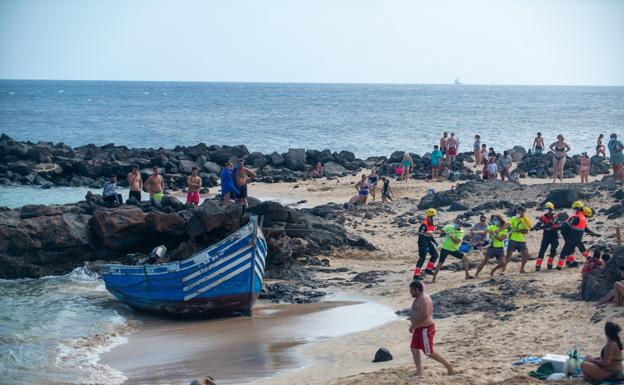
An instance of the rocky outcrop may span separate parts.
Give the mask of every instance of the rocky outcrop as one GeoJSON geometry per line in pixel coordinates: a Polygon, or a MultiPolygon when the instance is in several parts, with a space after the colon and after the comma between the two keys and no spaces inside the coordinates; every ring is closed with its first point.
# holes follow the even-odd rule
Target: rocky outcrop
{"type": "Polygon", "coordinates": [[[43,275],[66,273],[88,261],[99,260],[122,261],[128,253],[148,253],[153,247],[163,244],[171,251],[167,253],[171,260],[183,259],[234,232],[249,221],[250,215],[255,214],[263,216],[265,236],[269,245],[268,269],[279,269],[298,260],[344,248],[375,249],[366,240],[348,234],[343,227],[314,214],[312,210],[298,210],[286,207],[276,202],[258,202],[252,199],[252,207],[245,213],[239,205],[222,206],[217,200],[207,200],[198,207],[187,209],[184,205],[178,206],[173,199],[164,201],[163,211],[156,210],[148,204],[124,205],[114,208],[106,208],[82,202],[68,205],[32,205],[13,210],[0,209],[0,278],[39,277],[43,275]]]}
{"type": "Polygon", "coordinates": [[[624,248],[614,249],[613,252],[612,257],[605,266],[604,268],[600,268],[588,273],[583,277],[580,288],[580,294],[582,299],[588,301],[595,301],[606,295],[612,289],[615,282],[621,280],[620,266],[624,266],[624,248]]]}

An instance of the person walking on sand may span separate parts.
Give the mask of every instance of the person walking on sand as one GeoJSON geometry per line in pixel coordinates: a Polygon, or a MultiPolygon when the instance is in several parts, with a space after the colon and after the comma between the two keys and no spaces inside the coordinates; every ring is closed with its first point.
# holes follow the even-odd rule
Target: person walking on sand
{"type": "Polygon", "coordinates": [[[605,147],[603,143],[604,135],[604,134],[600,133],[597,139],[596,148],[596,156],[601,156],[606,157],[605,147]]]}
{"type": "Polygon", "coordinates": [[[370,190],[370,194],[372,198],[372,202],[376,200],[376,190],[377,184],[379,180],[379,176],[376,168],[373,168],[370,175],[368,177],[369,186],[370,190]]]}
{"type": "Polygon", "coordinates": [[[543,154],[544,148],[544,140],[542,136],[541,132],[537,132],[537,136],[534,139],[533,145],[532,147],[534,154],[539,154],[537,155],[543,154]]]}
{"type": "Polygon", "coordinates": [[[386,177],[382,177],[382,179],[381,179],[383,183],[381,192],[382,202],[387,203],[387,201],[393,202],[392,194],[393,196],[392,190],[390,186],[390,181],[386,177]]]}
{"type": "Polygon", "coordinates": [[[413,281],[410,285],[410,293],[414,300],[412,304],[411,309],[409,333],[413,335],[410,346],[413,358],[416,368],[415,376],[421,376],[423,372],[420,353],[421,351],[427,356],[443,365],[446,368],[448,376],[454,374],[452,366],[443,358],[438,354],[434,352],[434,339],[436,331],[435,324],[433,318],[433,304],[430,296],[424,293],[424,286],[422,282],[418,281],[413,281]]]}
{"type": "Polygon", "coordinates": [[[469,273],[469,261],[466,255],[459,250],[465,234],[461,228],[462,222],[458,217],[453,224],[446,226],[442,229],[442,232],[445,236],[440,253],[440,259],[435,269],[431,283],[435,283],[437,276],[445,261],[447,256],[450,255],[461,260],[462,260],[466,279],[475,279],[469,273]]]}
{"type": "Polygon", "coordinates": [[[141,200],[141,192],[143,189],[143,183],[141,175],[139,171],[139,167],[133,164],[131,172],[127,173],[127,179],[130,190],[129,195],[129,199],[133,198],[140,202],[141,200]]]}
{"type": "Polygon", "coordinates": [[[624,346],[620,338],[619,334],[621,330],[620,326],[612,322],[606,322],[604,331],[607,339],[607,343],[602,349],[599,357],[586,356],[584,361],[580,367],[585,379],[593,383],[600,383],[601,381],[610,380],[618,381],[621,377],[623,368],[622,365],[622,353],[624,346]]]}
{"type": "Polygon", "coordinates": [[[436,247],[439,245],[435,239],[436,229],[434,221],[434,218],[437,214],[437,210],[433,208],[430,208],[425,211],[425,216],[418,230],[418,253],[419,257],[414,272],[413,279],[418,280],[422,279],[421,275],[423,266],[429,253],[430,259],[426,266],[425,273],[428,274],[432,274],[435,267],[435,263],[438,258],[438,253],[436,247]]]}
{"type": "Polygon", "coordinates": [[[526,215],[526,209],[521,206],[516,209],[516,215],[509,220],[509,240],[506,255],[490,273],[491,277],[499,268],[504,272],[507,265],[511,259],[514,251],[520,252],[522,256],[522,260],[521,264],[520,273],[526,273],[525,268],[529,255],[525,237],[531,228],[531,223],[529,219],[526,215]]]}
{"type": "Polygon", "coordinates": [[[448,150],[447,151],[448,157],[450,162],[454,162],[456,158],[458,151],[459,142],[458,137],[455,136],[455,133],[452,132],[449,137],[447,141],[448,150]]]}
{"type": "Polygon", "coordinates": [[[368,184],[367,178],[365,174],[362,174],[361,180],[355,185],[355,189],[357,190],[359,198],[359,202],[361,205],[365,205],[367,201],[369,193],[369,182],[368,184]]]}
{"type": "Polygon", "coordinates": [[[248,207],[248,183],[251,178],[255,178],[256,174],[245,166],[243,159],[238,159],[236,168],[232,171],[235,178],[237,189],[239,190],[239,194],[237,196],[237,201],[243,205],[244,207],[248,207]]]}
{"type": "Polygon", "coordinates": [[[581,182],[582,183],[589,183],[588,180],[590,169],[590,158],[589,158],[587,153],[583,152],[580,159],[580,166],[579,171],[581,182]]]}
{"type": "Polygon", "coordinates": [[[223,202],[225,207],[229,206],[229,205],[233,199],[235,200],[237,195],[240,193],[235,184],[233,175],[233,166],[231,162],[226,162],[224,167],[221,172],[221,191],[223,202]]]}
{"type": "Polygon", "coordinates": [[[563,135],[559,134],[557,137],[557,141],[550,145],[550,149],[553,153],[553,184],[556,180],[558,176],[561,182],[563,182],[564,171],[564,167],[566,162],[567,153],[572,149],[565,141],[563,135]]]}
{"type": "Polygon", "coordinates": [[[610,139],[607,146],[610,154],[610,159],[613,169],[614,181],[624,180],[624,146],[621,141],[617,140],[617,134],[613,133],[610,135],[610,139]]]}
{"type": "Polygon", "coordinates": [[[195,206],[199,206],[200,195],[199,191],[202,185],[202,179],[198,175],[198,168],[193,166],[192,168],[191,175],[187,177],[187,185],[188,189],[187,196],[187,204],[195,206]]]}
{"type": "Polygon", "coordinates": [[[155,166],[152,169],[152,174],[146,179],[144,187],[150,195],[150,200],[153,205],[160,208],[162,207],[162,201],[164,194],[164,180],[160,173],[159,167],[155,166]]]}
{"type": "Polygon", "coordinates": [[[564,245],[560,254],[557,266],[557,270],[561,270],[565,264],[569,267],[577,267],[578,263],[574,255],[575,248],[579,248],[582,243],[582,239],[587,227],[587,220],[582,202],[578,201],[573,202],[572,207],[575,211],[573,215],[568,218],[566,222],[562,226],[561,230],[564,240],[564,245]]]}
{"type": "Polygon", "coordinates": [[[544,212],[536,224],[530,229],[533,231],[543,230],[542,238],[538,255],[536,260],[535,271],[540,271],[547,250],[550,246],[550,253],[547,262],[547,267],[549,270],[553,268],[553,265],[559,243],[559,239],[557,217],[554,204],[551,202],[546,202],[544,206],[544,212]]]}
{"type": "Polygon", "coordinates": [[[475,140],[473,146],[473,152],[475,161],[474,168],[478,168],[481,164],[481,146],[480,135],[476,134],[478,135],[475,135],[475,140]]]}
{"type": "Polygon", "coordinates": [[[496,214],[491,216],[490,223],[486,230],[489,235],[491,242],[484,255],[484,259],[479,266],[475,274],[475,278],[478,278],[478,276],[482,270],[488,263],[490,258],[496,258],[498,263],[504,256],[504,241],[507,237],[508,229],[507,231],[508,225],[502,216],[496,214]]]}
{"type": "Polygon", "coordinates": [[[439,178],[441,170],[442,170],[442,160],[444,155],[437,145],[434,145],[434,149],[431,155],[432,175],[432,180],[436,180],[439,178]]]}

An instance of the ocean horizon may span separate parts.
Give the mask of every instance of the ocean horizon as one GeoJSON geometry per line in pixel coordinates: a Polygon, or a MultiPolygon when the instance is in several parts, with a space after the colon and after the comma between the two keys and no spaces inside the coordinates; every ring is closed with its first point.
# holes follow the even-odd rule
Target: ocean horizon
{"type": "Polygon", "coordinates": [[[471,151],[474,134],[481,134],[482,142],[500,151],[518,145],[529,148],[536,132],[541,131],[549,144],[559,132],[565,134],[574,154],[584,151],[593,153],[597,135],[620,131],[624,120],[624,86],[456,85],[297,83],[173,82],[160,81],[0,80],[0,131],[18,140],[63,142],[73,146],[114,143],[131,147],[170,147],[201,143],[227,145],[245,144],[251,151],[284,152],[291,148],[348,150],[360,157],[388,155],[396,149],[425,154],[437,143],[443,131],[455,132],[460,139],[460,151],[471,151]]]}

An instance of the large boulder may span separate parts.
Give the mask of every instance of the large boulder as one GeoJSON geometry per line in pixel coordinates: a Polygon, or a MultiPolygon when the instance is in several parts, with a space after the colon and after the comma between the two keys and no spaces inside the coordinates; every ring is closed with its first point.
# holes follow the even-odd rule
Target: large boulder
{"type": "Polygon", "coordinates": [[[270,164],[274,166],[274,167],[278,167],[282,165],[284,162],[284,157],[280,154],[276,152],[272,152],[268,157],[270,161],[270,164]]]}
{"type": "Polygon", "coordinates": [[[33,171],[34,164],[31,162],[24,161],[20,160],[21,161],[12,162],[7,164],[9,170],[15,173],[22,175],[27,175],[32,171],[33,171]]]}
{"type": "Polygon", "coordinates": [[[288,168],[292,170],[299,171],[305,171],[307,167],[306,164],[306,153],[304,149],[289,149],[285,156],[284,164],[288,168]]]}
{"type": "Polygon", "coordinates": [[[224,164],[229,161],[234,161],[244,157],[250,153],[244,145],[229,147],[231,146],[225,146],[221,149],[215,152],[210,154],[210,159],[215,162],[219,164],[224,164]]]}
{"type": "Polygon", "coordinates": [[[214,173],[212,174],[220,175],[222,167],[217,164],[217,163],[210,161],[208,161],[203,164],[202,168],[209,173],[214,173]]]}
{"type": "Polygon", "coordinates": [[[524,147],[516,145],[511,149],[507,150],[508,153],[511,157],[514,162],[520,162],[524,157],[527,153],[527,152],[524,148],[524,147]]]}
{"type": "Polygon", "coordinates": [[[180,160],[178,167],[179,171],[184,174],[190,174],[192,170],[193,166],[199,170],[199,166],[194,162],[189,160],[180,160]]]}
{"type": "Polygon", "coordinates": [[[457,196],[455,192],[450,190],[446,191],[437,192],[433,194],[429,194],[422,197],[420,202],[418,205],[418,210],[424,210],[430,208],[438,208],[451,205],[456,202],[457,196]]]}
{"type": "Polygon", "coordinates": [[[293,223],[297,221],[297,211],[291,208],[286,207],[277,202],[271,201],[265,201],[258,206],[253,208],[248,209],[247,211],[264,217],[264,224],[270,225],[274,223],[279,222],[293,223]]]}
{"type": "Polygon", "coordinates": [[[137,250],[143,248],[150,235],[147,230],[145,215],[141,209],[132,205],[127,205],[116,208],[109,209],[98,207],[90,221],[90,225],[97,239],[107,248],[118,251],[137,250]]]}
{"type": "Polygon", "coordinates": [[[542,205],[547,202],[553,203],[557,209],[566,209],[571,207],[572,203],[584,197],[580,192],[573,188],[565,188],[561,189],[555,189],[550,192],[542,203],[542,205]]]}
{"type": "Polygon", "coordinates": [[[59,164],[53,163],[38,163],[33,166],[32,170],[36,173],[43,176],[51,177],[59,175],[63,173],[63,169],[59,164]]]}
{"type": "Polygon", "coordinates": [[[346,168],[335,162],[331,161],[326,163],[325,163],[323,171],[325,177],[337,177],[346,175],[350,172],[346,168]]]}
{"type": "Polygon", "coordinates": [[[145,217],[145,223],[148,230],[156,232],[160,234],[177,236],[185,233],[185,221],[181,216],[176,213],[167,213],[156,211],[148,213],[145,217]]]}
{"type": "Polygon", "coordinates": [[[624,248],[620,248],[615,250],[612,257],[605,266],[604,268],[599,268],[585,274],[582,280],[580,288],[580,293],[583,300],[590,301],[595,301],[606,295],[612,289],[615,282],[622,279],[619,267],[624,266],[624,248]]]}

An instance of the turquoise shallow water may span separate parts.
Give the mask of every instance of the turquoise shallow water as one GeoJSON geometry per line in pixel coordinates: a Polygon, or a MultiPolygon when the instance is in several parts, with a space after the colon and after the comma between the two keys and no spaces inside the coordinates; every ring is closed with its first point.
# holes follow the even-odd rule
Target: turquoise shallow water
{"type": "Polygon", "coordinates": [[[0,80],[0,131],[21,140],[64,142],[74,146],[90,143],[103,144],[112,142],[133,147],[171,147],[202,142],[210,144],[246,144],[251,151],[284,152],[288,147],[315,149],[350,150],[360,157],[387,155],[396,150],[424,153],[439,139],[442,131],[455,131],[460,139],[460,150],[471,151],[473,134],[481,134],[482,142],[501,150],[517,145],[531,146],[535,132],[542,131],[548,143],[559,133],[566,134],[574,152],[593,151],[598,133],[622,132],[624,117],[624,87],[581,87],[529,86],[324,84],[216,83],[184,82],[36,81],[0,80]]]}
{"type": "MultiPolygon", "coordinates": [[[[55,187],[46,189],[28,186],[0,186],[0,206],[15,208],[30,204],[61,204],[74,203],[83,200],[87,192],[90,190],[101,195],[101,189],[92,189],[84,187],[55,187]]],[[[127,189],[117,189],[126,199],[128,194],[127,189]]]]}

